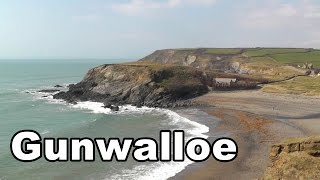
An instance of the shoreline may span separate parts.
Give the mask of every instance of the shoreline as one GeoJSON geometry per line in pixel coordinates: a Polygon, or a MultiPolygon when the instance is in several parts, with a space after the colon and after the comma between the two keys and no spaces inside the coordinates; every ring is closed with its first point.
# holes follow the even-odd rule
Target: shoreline
{"type": "MultiPolygon", "coordinates": [[[[219,118],[220,120],[217,127],[210,126],[210,133],[213,129],[221,134],[228,133],[230,138],[233,138],[237,143],[239,147],[239,152],[238,156],[234,161],[226,163],[222,163],[210,158],[205,162],[199,163],[194,163],[188,166],[182,171],[169,180],[192,179],[256,179],[261,178],[270,163],[269,154],[271,145],[282,141],[289,138],[301,137],[319,134],[320,131],[314,126],[318,117],[314,114],[320,106],[319,102],[318,106],[311,108],[306,113],[304,110],[313,104],[320,101],[319,97],[309,97],[290,95],[284,95],[263,93],[258,91],[238,91],[236,92],[221,92],[216,94],[210,93],[195,99],[195,101],[207,106],[198,108],[198,109],[206,113],[210,116],[219,118]],[[275,115],[270,113],[270,107],[273,112],[272,104],[277,104],[278,111],[275,115]],[[309,117],[308,121],[303,121],[308,118],[309,117]],[[293,114],[292,109],[295,110],[293,114]]],[[[215,137],[209,137],[209,141],[213,141],[215,137]]]]}
{"type": "MultiPolygon", "coordinates": [[[[117,111],[112,111],[111,109],[103,107],[103,103],[99,102],[87,101],[77,102],[77,104],[70,104],[63,100],[57,100],[52,97],[54,93],[46,93],[35,91],[31,93],[37,100],[44,100],[49,103],[58,104],[69,107],[74,109],[78,109],[82,111],[97,114],[127,114],[138,113],[136,114],[145,113],[152,113],[153,110],[159,113],[164,114],[172,121],[180,121],[185,123],[190,124],[191,127],[187,129],[181,128],[187,132],[190,136],[188,139],[196,137],[208,138],[210,131],[208,126],[202,122],[196,121],[194,120],[200,115],[202,116],[202,120],[209,117],[212,120],[212,117],[203,112],[198,110],[198,108],[195,108],[191,111],[189,111],[189,116],[187,116],[189,108],[180,108],[180,110],[175,109],[153,108],[145,107],[145,106],[138,108],[134,106],[130,105],[119,106],[121,110],[117,111]],[[47,95],[44,98],[43,95],[47,95]]],[[[176,175],[181,172],[190,165],[195,163],[191,160],[187,160],[181,163],[171,164],[161,163],[161,167],[158,166],[159,170],[153,170],[150,174],[146,175],[142,175],[138,178],[143,179],[148,179],[151,177],[156,177],[162,171],[161,168],[165,168],[171,165],[171,169],[175,169],[175,171],[168,173],[166,173],[165,177],[159,179],[167,179],[176,175]]],[[[217,122],[213,121],[210,122],[210,127],[217,122]]],[[[133,171],[133,169],[128,169],[128,171],[133,171]]],[[[140,165],[135,166],[140,168],[140,165]]]]}
{"type": "MultiPolygon", "coordinates": [[[[286,111],[274,114],[270,114],[270,107],[273,111],[284,108],[276,101],[283,101],[285,96],[284,105],[301,99],[299,96],[289,97],[289,101],[287,95],[273,95],[256,91],[237,91],[235,92],[228,92],[210,93],[195,99],[196,102],[205,106],[171,109],[164,109],[163,113],[168,114],[169,111],[177,114],[181,117],[198,124],[209,127],[209,132],[200,133],[205,136],[208,136],[208,140],[212,143],[216,138],[225,136],[233,139],[237,142],[239,149],[238,157],[234,161],[227,163],[221,163],[210,157],[206,162],[198,163],[193,162],[185,166],[184,168],[169,179],[223,179],[237,178],[238,179],[253,179],[260,178],[268,167],[269,161],[269,154],[270,146],[283,140],[290,137],[300,137],[314,134],[311,129],[307,129],[303,126],[313,127],[308,123],[304,123],[300,122],[300,126],[298,126],[298,121],[293,122],[285,119],[286,111]],[[257,107],[261,101],[266,108],[257,107]],[[257,100],[253,102],[245,98],[252,98],[257,100]],[[272,101],[271,105],[267,100],[272,101]],[[276,108],[273,104],[277,104],[276,108]]],[[[81,102],[76,105],[81,109],[87,109],[93,111],[97,111],[82,105],[86,102],[81,102]]],[[[99,112],[93,112],[106,114],[113,113],[108,109],[100,108],[99,112]]],[[[320,102],[320,98],[307,97],[310,99],[320,102]]],[[[304,109],[303,107],[299,106],[299,109],[304,109]]],[[[139,111],[145,109],[141,107],[139,111]]],[[[299,114],[297,111],[295,114],[299,114]]],[[[313,117],[312,113],[310,116],[313,117]]]]}

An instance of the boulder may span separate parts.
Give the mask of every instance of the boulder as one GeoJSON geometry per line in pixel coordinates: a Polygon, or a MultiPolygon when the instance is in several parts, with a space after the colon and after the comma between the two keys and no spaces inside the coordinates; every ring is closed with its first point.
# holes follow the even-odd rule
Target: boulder
{"type": "Polygon", "coordinates": [[[120,110],[119,106],[115,106],[113,105],[109,108],[113,111],[119,111],[120,110]]]}
{"type": "Polygon", "coordinates": [[[57,89],[43,89],[45,90],[40,90],[37,92],[46,93],[53,93],[61,91],[57,89]]]}
{"type": "Polygon", "coordinates": [[[103,107],[106,108],[111,108],[112,106],[113,105],[107,102],[105,102],[103,107]]]}

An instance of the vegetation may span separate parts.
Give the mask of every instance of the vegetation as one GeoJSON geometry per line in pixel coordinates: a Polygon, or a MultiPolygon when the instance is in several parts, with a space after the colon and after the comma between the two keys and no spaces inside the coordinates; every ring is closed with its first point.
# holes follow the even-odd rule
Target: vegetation
{"type": "Polygon", "coordinates": [[[300,71],[297,69],[289,66],[285,66],[282,64],[269,57],[253,57],[249,62],[242,64],[242,67],[250,70],[251,72],[250,76],[254,77],[258,77],[262,78],[267,79],[270,81],[276,81],[286,79],[295,76],[304,74],[304,72],[300,71]]]}
{"type": "Polygon", "coordinates": [[[313,63],[316,67],[320,67],[320,51],[318,50],[313,50],[313,51],[302,53],[296,53],[278,54],[272,55],[273,58],[277,61],[281,63],[290,64],[300,64],[300,65],[306,62],[311,63],[313,63]]]}
{"type": "Polygon", "coordinates": [[[282,48],[277,49],[275,48],[266,48],[260,49],[256,48],[258,49],[249,49],[245,50],[245,55],[246,55],[251,58],[260,57],[271,58],[276,62],[278,62],[284,64],[293,64],[297,65],[298,64],[302,65],[302,64],[307,62],[309,63],[313,63],[316,67],[320,67],[320,50],[308,49],[282,48]]]}
{"type": "Polygon", "coordinates": [[[287,81],[271,84],[267,85],[263,87],[262,91],[266,92],[275,93],[280,93],[299,94],[310,95],[310,96],[314,95],[319,96],[320,94],[320,77],[309,77],[305,76],[307,77],[298,77],[294,79],[287,81]]]}
{"type": "Polygon", "coordinates": [[[284,48],[256,48],[254,49],[246,49],[245,54],[250,57],[263,56],[276,54],[291,53],[299,53],[308,51],[308,49],[284,48]]]}
{"type": "MultiPolygon", "coordinates": [[[[210,72],[215,73],[216,77],[229,77],[233,75],[238,78],[247,78],[251,80],[256,80],[256,82],[264,82],[262,83],[284,80],[307,74],[308,69],[298,68],[297,65],[301,66],[305,63],[312,63],[314,68],[320,68],[320,50],[300,48],[200,48],[198,49],[181,49],[159,50],[137,62],[136,64],[142,64],[152,66],[152,64],[157,64],[152,68],[158,68],[163,66],[170,67],[176,66],[177,72],[187,66],[191,68],[197,69],[203,72],[210,72]]],[[[288,81],[271,84],[263,88],[263,91],[268,92],[290,93],[312,95],[319,95],[319,87],[315,84],[320,84],[319,78],[304,77],[300,77],[290,81],[288,81]]],[[[175,78],[164,82],[164,86],[174,86],[175,82],[182,81],[183,78],[177,78],[181,76],[175,76],[175,78]]],[[[188,73],[181,75],[184,76],[192,82],[200,82],[193,81],[194,77],[187,74],[192,71],[188,70],[182,70],[188,73]]],[[[184,84],[188,84],[190,82],[184,82],[184,84]]]]}
{"type": "Polygon", "coordinates": [[[223,55],[232,54],[230,55],[235,54],[241,53],[242,49],[238,48],[209,48],[211,49],[206,49],[206,53],[213,54],[225,54],[223,55]]]}

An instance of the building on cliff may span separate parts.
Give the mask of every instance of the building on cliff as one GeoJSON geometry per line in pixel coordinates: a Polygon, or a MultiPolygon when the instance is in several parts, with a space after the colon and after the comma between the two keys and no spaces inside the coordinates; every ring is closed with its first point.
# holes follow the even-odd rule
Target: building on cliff
{"type": "Polygon", "coordinates": [[[243,89],[252,89],[257,87],[257,83],[247,81],[239,80],[235,78],[215,78],[213,81],[213,88],[219,90],[226,90],[243,89]]]}
{"type": "Polygon", "coordinates": [[[230,86],[232,83],[236,83],[237,81],[237,79],[235,78],[215,78],[215,83],[218,84],[225,84],[230,86]]]}

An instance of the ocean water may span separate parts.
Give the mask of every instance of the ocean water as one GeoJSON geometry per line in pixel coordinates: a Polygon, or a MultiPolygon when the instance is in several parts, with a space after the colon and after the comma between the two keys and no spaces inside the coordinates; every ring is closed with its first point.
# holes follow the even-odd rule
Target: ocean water
{"type": "Polygon", "coordinates": [[[51,94],[40,93],[36,92],[41,89],[51,88],[57,84],[65,86],[70,83],[79,82],[90,68],[106,63],[111,63],[120,62],[118,60],[8,60],[0,60],[0,179],[93,179],[166,179],[174,175],[185,168],[191,162],[186,160],[185,162],[164,162],[142,163],[135,162],[131,157],[127,162],[102,162],[96,153],[97,157],[95,162],[58,162],[54,163],[46,162],[43,158],[35,162],[29,163],[20,162],[14,159],[10,152],[10,141],[12,137],[17,131],[27,129],[35,130],[40,133],[42,137],[102,137],[106,138],[117,137],[121,138],[128,137],[138,138],[139,137],[152,137],[158,140],[160,130],[169,130],[180,129],[185,130],[187,139],[192,137],[199,136],[206,137],[205,133],[209,131],[208,127],[181,116],[171,110],[148,108],[144,107],[139,109],[128,105],[121,108],[120,112],[115,113],[101,107],[102,104],[94,102],[82,102],[76,105],[71,105],[61,101],[53,100],[51,94]]]}

